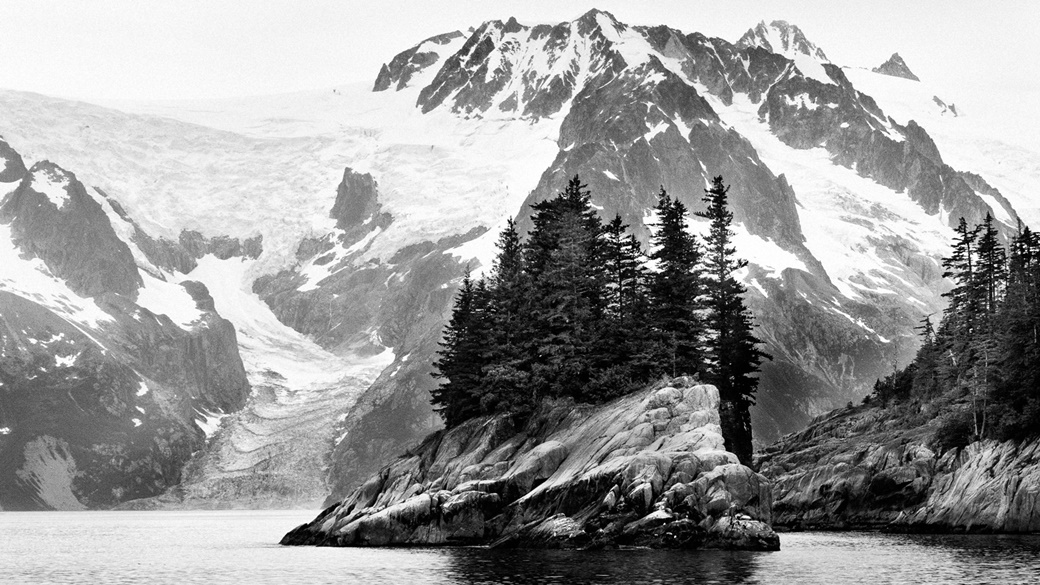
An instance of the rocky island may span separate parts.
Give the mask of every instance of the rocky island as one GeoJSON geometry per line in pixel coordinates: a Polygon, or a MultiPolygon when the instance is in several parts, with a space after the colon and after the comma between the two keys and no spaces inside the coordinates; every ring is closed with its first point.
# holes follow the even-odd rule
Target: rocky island
{"type": "Polygon", "coordinates": [[[738,462],[736,455],[725,450],[720,427],[718,390],[683,377],[660,383],[597,407],[563,401],[545,404],[522,426],[506,415],[477,417],[447,431],[438,431],[378,473],[341,502],[324,510],[311,522],[297,527],[280,541],[286,545],[365,546],[412,545],[479,545],[554,548],[596,548],[623,545],[676,548],[779,550],[779,540],[771,527],[772,484],[763,476],[738,462]]]}

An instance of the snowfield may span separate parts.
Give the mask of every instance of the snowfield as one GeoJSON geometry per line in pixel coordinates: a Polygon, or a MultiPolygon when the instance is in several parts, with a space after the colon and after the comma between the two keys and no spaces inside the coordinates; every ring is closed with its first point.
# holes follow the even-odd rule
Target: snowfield
{"type": "Polygon", "coordinates": [[[104,323],[113,321],[112,317],[107,314],[92,299],[84,299],[69,289],[64,280],[58,278],[52,274],[42,260],[35,258],[28,260],[22,257],[20,252],[13,243],[10,226],[0,223],[0,289],[22,297],[42,305],[75,325],[89,337],[89,329],[97,329],[104,323]]]}
{"type": "MultiPolygon", "coordinates": [[[[863,292],[890,293],[899,290],[911,298],[929,294],[920,279],[912,273],[901,259],[879,256],[878,248],[904,247],[931,258],[940,258],[948,253],[953,232],[938,215],[930,216],[907,196],[882,186],[872,180],[860,176],[853,170],[833,163],[828,152],[822,148],[803,150],[792,148],[780,141],[758,117],[756,105],[738,93],[730,107],[713,98],[708,99],[724,122],[734,128],[749,140],[761,158],[774,173],[786,176],[798,199],[798,211],[806,246],[821,263],[840,292],[849,299],[863,300],[863,292]]],[[[918,299],[931,307],[938,299],[918,299]]],[[[755,263],[754,249],[744,252],[740,249],[755,263]]]]}
{"type": "Polygon", "coordinates": [[[253,277],[295,265],[294,249],[303,237],[320,237],[334,230],[334,221],[328,218],[345,167],[374,176],[379,184],[380,202],[395,220],[372,244],[363,259],[388,258],[401,247],[493,225],[515,212],[555,156],[561,116],[535,122],[515,119],[464,119],[440,110],[424,115],[414,107],[418,89],[372,93],[369,86],[356,85],[327,91],[200,104],[119,104],[131,114],[81,103],[0,90],[0,129],[29,164],[45,157],[77,172],[77,178],[116,199],[148,234],[175,239],[182,229],[196,230],[209,237],[223,235],[241,238],[262,234],[264,251],[253,277]],[[211,129],[195,122],[214,124],[211,129]]]}
{"type": "MultiPolygon", "coordinates": [[[[955,169],[979,174],[1009,201],[1023,221],[1034,229],[1040,228],[1040,134],[1033,111],[1026,116],[1018,115],[1024,104],[1015,103],[1011,95],[1003,97],[998,93],[989,98],[988,108],[982,111],[960,108],[956,117],[935,102],[936,97],[948,104],[960,104],[958,96],[942,94],[926,83],[874,73],[861,68],[844,68],[844,73],[858,90],[873,97],[884,112],[902,125],[913,119],[928,132],[938,147],[945,162],[955,169]]],[[[997,219],[1010,216],[1001,206],[987,199],[997,219]]]]}

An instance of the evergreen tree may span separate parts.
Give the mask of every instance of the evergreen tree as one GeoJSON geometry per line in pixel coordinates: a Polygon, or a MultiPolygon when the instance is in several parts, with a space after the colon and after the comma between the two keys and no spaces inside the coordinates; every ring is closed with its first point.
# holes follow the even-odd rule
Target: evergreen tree
{"type": "Polygon", "coordinates": [[[432,392],[432,403],[449,428],[479,413],[480,407],[480,389],[482,378],[482,349],[479,339],[481,322],[479,302],[468,270],[457,294],[451,317],[445,329],[438,359],[433,364],[437,371],[432,375],[445,381],[432,392]]]}
{"type": "Polygon", "coordinates": [[[981,233],[978,239],[977,248],[978,259],[975,274],[976,284],[974,288],[978,299],[976,304],[989,330],[992,323],[991,317],[996,313],[998,304],[1002,294],[1003,284],[1007,277],[1006,252],[999,240],[999,234],[993,223],[993,219],[988,212],[981,227],[981,233]]]}
{"type": "Polygon", "coordinates": [[[677,199],[672,199],[662,187],[656,209],[658,222],[651,238],[654,249],[651,257],[656,263],[656,271],[652,273],[649,282],[650,318],[654,332],[654,347],[652,351],[662,372],[671,375],[704,373],[704,354],[702,350],[703,323],[700,313],[703,275],[700,265],[701,251],[696,240],[687,230],[686,207],[677,199]]]}
{"type": "Polygon", "coordinates": [[[907,379],[912,376],[912,396],[923,397],[946,392],[967,402],[966,416],[951,414],[936,439],[941,444],[949,443],[944,436],[954,434],[968,440],[981,438],[1020,439],[1040,434],[1040,238],[1029,229],[1020,227],[1019,232],[1009,243],[1009,253],[1000,243],[1000,236],[992,218],[988,215],[982,224],[970,230],[963,219],[959,222],[951,256],[943,260],[944,276],[954,281],[954,289],[946,295],[951,300],[936,331],[927,317],[921,328],[925,338],[916,358],[907,368],[879,381],[876,387],[876,396],[900,399],[907,396],[907,379]]]}
{"type": "Polygon", "coordinates": [[[937,395],[941,389],[939,382],[939,365],[942,359],[942,352],[930,314],[924,318],[917,329],[920,333],[922,338],[922,344],[914,361],[916,367],[913,373],[911,389],[914,395],[926,397],[937,395]]]}
{"type": "Polygon", "coordinates": [[[1005,282],[1007,278],[1006,252],[999,240],[999,234],[993,223],[993,218],[987,212],[977,242],[977,257],[974,292],[976,297],[974,304],[978,311],[974,330],[971,335],[969,348],[971,363],[969,382],[973,399],[973,409],[978,413],[976,435],[983,436],[986,430],[988,403],[998,365],[999,352],[996,326],[998,306],[1002,299],[1005,282]]]}
{"type": "Polygon", "coordinates": [[[646,272],[643,263],[645,259],[640,242],[632,235],[627,233],[628,227],[618,215],[604,227],[603,260],[605,268],[604,315],[600,323],[594,367],[597,371],[587,392],[589,396],[601,400],[624,394],[647,382],[651,378],[653,369],[643,348],[648,343],[650,331],[647,321],[646,272]]]}
{"type": "Polygon", "coordinates": [[[1036,234],[1026,227],[1011,241],[1005,300],[998,315],[997,352],[999,364],[995,372],[992,413],[997,437],[1003,439],[1023,437],[1040,432],[1040,244],[1036,234]]]}
{"type": "Polygon", "coordinates": [[[506,410],[515,412],[528,411],[533,405],[529,382],[529,361],[525,357],[523,349],[530,334],[530,323],[526,317],[529,311],[528,301],[529,283],[524,267],[523,250],[515,222],[510,218],[497,243],[498,253],[489,279],[488,328],[484,383],[485,389],[484,410],[490,412],[506,410]]]}
{"type": "Polygon", "coordinates": [[[523,254],[531,277],[530,295],[532,331],[527,350],[534,360],[531,381],[536,395],[573,396],[578,399],[591,378],[599,323],[603,315],[606,280],[603,262],[602,223],[592,208],[589,191],[576,175],[558,197],[535,204],[532,219],[534,226],[523,254]]]}
{"type": "Polygon", "coordinates": [[[969,229],[963,216],[955,229],[956,237],[951,255],[943,260],[942,264],[945,270],[942,276],[953,280],[954,288],[943,295],[950,300],[939,328],[938,341],[941,358],[939,372],[943,387],[963,385],[974,357],[971,352],[980,310],[980,297],[976,272],[977,258],[977,241],[981,226],[969,229]]]}
{"type": "Polygon", "coordinates": [[[723,404],[723,433],[728,448],[747,464],[751,462],[752,444],[750,412],[758,382],[757,373],[763,358],[769,357],[757,348],[761,342],[753,333],[752,316],[742,300],[747,288],[733,275],[748,264],[736,256],[736,249],[732,245],[733,232],[731,228],[733,213],[728,209],[727,190],[720,175],[713,179],[711,188],[705,191],[706,210],[695,214],[709,220],[709,232],[706,238],[704,259],[707,293],[707,313],[706,326],[708,333],[707,353],[709,360],[708,380],[718,387],[723,404]]]}

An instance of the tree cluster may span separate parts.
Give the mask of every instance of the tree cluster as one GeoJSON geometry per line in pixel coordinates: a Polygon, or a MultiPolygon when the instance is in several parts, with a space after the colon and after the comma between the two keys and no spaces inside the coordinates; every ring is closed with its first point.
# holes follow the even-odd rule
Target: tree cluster
{"type": "Polygon", "coordinates": [[[590,193],[576,175],[557,197],[532,205],[532,228],[524,241],[511,220],[497,239],[498,254],[487,277],[474,281],[467,275],[458,294],[435,364],[441,383],[431,400],[449,428],[476,415],[506,412],[523,415],[531,412],[543,398],[568,397],[580,402],[600,403],[632,391],[663,375],[693,375],[718,386],[723,402],[723,429],[728,447],[744,461],[751,460],[750,407],[754,400],[759,365],[765,354],[758,350],[750,314],[743,302],[744,287],[733,275],[746,264],[735,256],[730,225],[733,217],[727,206],[727,189],[719,176],[705,193],[706,210],[696,214],[710,221],[710,232],[703,242],[689,233],[686,205],[661,190],[648,255],[619,216],[604,224],[591,205],[590,193]]]}
{"type": "Polygon", "coordinates": [[[984,438],[1015,439],[1040,434],[1040,344],[1037,339],[1040,322],[1040,237],[1028,228],[1021,228],[1005,248],[992,218],[988,214],[983,223],[970,229],[963,218],[958,225],[951,255],[944,259],[945,276],[953,281],[954,287],[946,296],[950,302],[937,329],[928,318],[922,323],[923,344],[913,362],[905,369],[895,372],[875,385],[874,397],[883,401],[928,398],[949,392],[962,394],[972,407],[960,424],[972,439],[984,438]]]}

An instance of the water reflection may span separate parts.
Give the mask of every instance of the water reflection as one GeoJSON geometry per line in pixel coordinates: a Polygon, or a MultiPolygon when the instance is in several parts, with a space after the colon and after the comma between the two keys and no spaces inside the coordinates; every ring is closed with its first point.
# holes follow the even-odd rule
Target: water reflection
{"type": "Polygon", "coordinates": [[[759,582],[756,576],[760,558],[776,553],[735,551],[671,551],[632,549],[604,551],[483,550],[479,549],[453,549],[448,551],[447,577],[451,582],[473,584],[563,584],[574,585],[590,583],[602,584],[719,583],[745,584],[759,582]]]}
{"type": "Polygon", "coordinates": [[[867,533],[782,533],[780,552],[613,550],[609,551],[558,551],[415,548],[360,548],[282,547],[275,545],[286,530],[314,516],[314,512],[162,512],[0,513],[0,583],[48,583],[261,584],[283,585],[287,583],[393,585],[504,584],[648,584],[652,583],[825,584],[889,584],[1040,583],[1040,536],[910,535],[867,533]]]}

